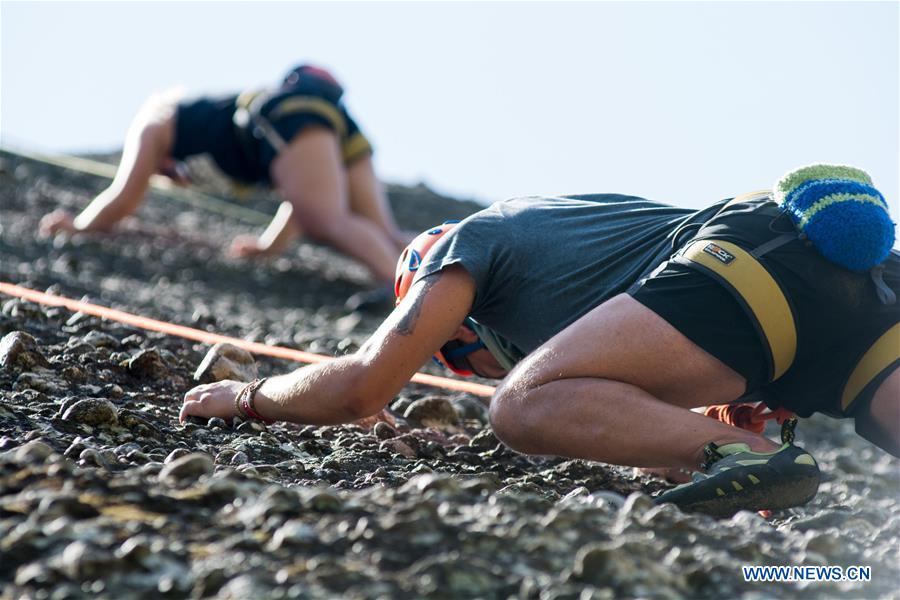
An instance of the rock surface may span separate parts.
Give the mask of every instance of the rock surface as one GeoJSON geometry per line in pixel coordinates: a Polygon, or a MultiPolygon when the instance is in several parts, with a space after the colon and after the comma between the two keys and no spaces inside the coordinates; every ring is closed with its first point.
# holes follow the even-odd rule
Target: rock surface
{"type": "Polygon", "coordinates": [[[118,412],[114,404],[106,399],[98,398],[86,398],[77,401],[67,407],[65,411],[62,415],[62,420],[73,423],[91,426],[113,426],[118,424],[118,412]]]}
{"type": "MultiPolygon", "coordinates": [[[[667,485],[624,468],[583,461],[521,456],[504,447],[487,427],[486,413],[478,399],[419,386],[406,387],[372,428],[355,425],[320,427],[204,419],[178,423],[178,408],[208,347],[60,309],[0,297],[0,336],[26,333],[43,359],[0,370],[0,597],[19,598],[719,598],[898,598],[900,523],[898,462],[854,436],[852,423],[816,418],[800,423],[798,440],[817,457],[826,477],[812,504],[765,518],[748,512],[720,521],[652,505],[649,496],[667,485]],[[755,583],[743,581],[741,565],[870,565],[871,582],[755,583]]],[[[276,261],[250,264],[221,254],[222,243],[253,228],[223,216],[172,203],[154,195],[141,207],[142,227],[106,237],[46,241],[33,238],[41,214],[61,206],[82,207],[105,182],[0,154],[0,280],[94,301],[169,321],[332,355],[354,350],[379,323],[380,315],[356,314],[352,327],[337,327],[345,298],[369,285],[363,269],[329,250],[304,243],[276,261]]],[[[421,189],[392,189],[402,225],[422,229],[464,210],[421,189]]],[[[298,365],[261,357],[257,364],[261,377],[286,372],[298,365]]],[[[271,209],[275,205],[253,200],[248,206],[271,209]]]]}
{"type": "Polygon", "coordinates": [[[28,370],[36,366],[49,366],[48,360],[40,352],[35,338],[24,331],[13,331],[4,336],[0,341],[0,368],[8,370],[28,370]]]}
{"type": "Polygon", "coordinates": [[[204,384],[224,380],[233,380],[247,382],[254,380],[258,375],[258,368],[252,354],[230,343],[218,343],[212,347],[198,367],[194,374],[194,380],[204,384]]]}
{"type": "Polygon", "coordinates": [[[459,416],[452,403],[447,398],[431,396],[413,401],[406,409],[404,413],[404,417],[426,427],[440,427],[454,426],[458,424],[459,416]]]}

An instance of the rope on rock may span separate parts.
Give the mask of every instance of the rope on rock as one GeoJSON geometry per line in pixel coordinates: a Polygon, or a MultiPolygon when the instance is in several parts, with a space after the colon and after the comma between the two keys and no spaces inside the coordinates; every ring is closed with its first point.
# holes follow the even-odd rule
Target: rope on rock
{"type": "MultiPolygon", "coordinates": [[[[49,294],[6,282],[0,282],[0,293],[49,306],[63,307],[74,312],[80,312],[118,322],[142,329],[158,332],[207,344],[228,343],[242,348],[252,353],[304,363],[317,363],[329,361],[332,357],[279,346],[274,346],[240,339],[154,319],[62,296],[49,294]]],[[[412,382],[453,391],[465,392],[482,397],[490,397],[495,390],[492,386],[431,375],[423,373],[417,373],[411,378],[412,382]]]]}
{"type": "MultiPolygon", "coordinates": [[[[272,216],[259,211],[233,204],[198,191],[175,186],[168,178],[161,175],[152,175],[150,182],[152,187],[172,199],[194,207],[237,219],[253,225],[267,225],[272,216]]],[[[81,157],[66,155],[48,155],[3,147],[0,152],[28,160],[64,168],[70,170],[113,180],[117,166],[81,157]]]]}

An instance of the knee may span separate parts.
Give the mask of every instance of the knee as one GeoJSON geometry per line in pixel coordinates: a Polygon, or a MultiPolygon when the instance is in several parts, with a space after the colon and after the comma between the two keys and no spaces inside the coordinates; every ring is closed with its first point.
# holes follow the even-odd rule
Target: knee
{"type": "Polygon", "coordinates": [[[345,220],[343,215],[332,215],[300,214],[297,218],[303,232],[311,238],[324,242],[331,243],[342,235],[344,235],[345,228],[345,220]]]}
{"type": "Polygon", "coordinates": [[[524,389],[513,392],[514,388],[506,387],[500,387],[493,397],[489,409],[489,421],[492,429],[497,438],[507,446],[519,452],[530,454],[540,453],[540,428],[542,420],[540,416],[540,399],[536,397],[535,392],[524,389]]]}

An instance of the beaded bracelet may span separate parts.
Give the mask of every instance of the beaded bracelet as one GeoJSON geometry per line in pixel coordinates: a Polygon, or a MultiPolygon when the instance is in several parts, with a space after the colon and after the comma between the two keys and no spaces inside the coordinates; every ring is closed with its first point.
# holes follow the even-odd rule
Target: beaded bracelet
{"type": "Polygon", "coordinates": [[[261,379],[256,379],[243,387],[237,395],[235,399],[235,405],[239,413],[245,418],[253,419],[262,421],[267,424],[275,423],[275,419],[268,419],[259,414],[255,407],[255,395],[260,386],[268,379],[266,377],[261,379]]]}
{"type": "Polygon", "coordinates": [[[244,386],[235,396],[234,401],[234,405],[235,411],[243,418],[247,420],[248,416],[242,409],[240,401],[246,386],[244,386]]]}

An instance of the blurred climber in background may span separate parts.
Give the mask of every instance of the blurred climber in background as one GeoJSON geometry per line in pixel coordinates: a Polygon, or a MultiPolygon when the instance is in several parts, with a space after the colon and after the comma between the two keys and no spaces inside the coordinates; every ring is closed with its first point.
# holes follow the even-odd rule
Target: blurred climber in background
{"type": "Polygon", "coordinates": [[[152,174],[163,174],[181,186],[189,183],[183,161],[190,156],[209,154],[224,174],[239,184],[270,184],[283,199],[272,221],[260,236],[241,235],[232,240],[229,253],[243,258],[279,254],[300,234],[335,248],[368,266],[378,286],[348,299],[348,309],[389,305],[393,298],[392,278],[397,255],[411,237],[398,230],[384,191],[374,172],[371,145],[342,103],[343,88],[327,70],[306,64],[292,69],[277,87],[233,95],[179,99],[172,94],[155,95],[142,107],[129,129],[118,170],[112,183],[75,217],[61,208],[46,215],[40,222],[41,235],[106,231],[138,209],[146,193],[152,174]]]}

